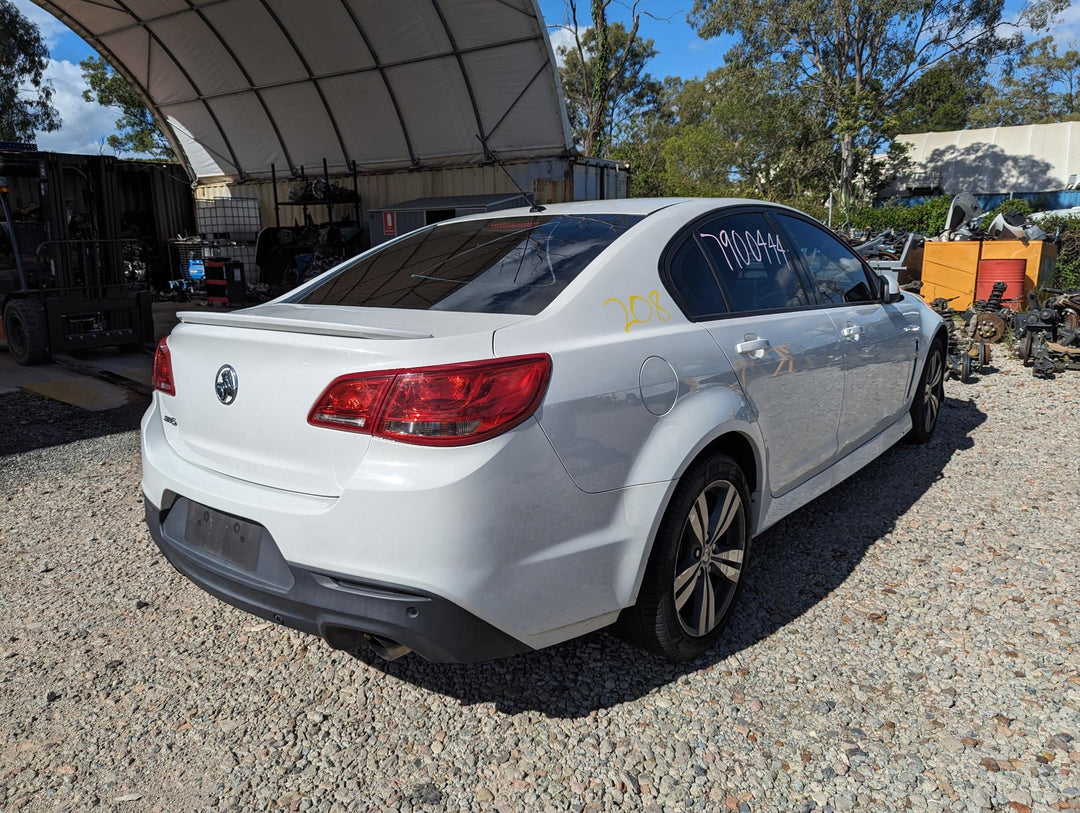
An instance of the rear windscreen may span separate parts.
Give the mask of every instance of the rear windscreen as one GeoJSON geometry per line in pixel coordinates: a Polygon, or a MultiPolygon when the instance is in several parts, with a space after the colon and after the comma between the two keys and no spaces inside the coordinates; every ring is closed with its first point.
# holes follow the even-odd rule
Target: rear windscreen
{"type": "Polygon", "coordinates": [[[599,254],[642,217],[606,214],[602,215],[536,215],[446,223],[420,230],[344,266],[316,286],[291,301],[305,304],[354,306],[532,315],[539,313],[599,254]]]}

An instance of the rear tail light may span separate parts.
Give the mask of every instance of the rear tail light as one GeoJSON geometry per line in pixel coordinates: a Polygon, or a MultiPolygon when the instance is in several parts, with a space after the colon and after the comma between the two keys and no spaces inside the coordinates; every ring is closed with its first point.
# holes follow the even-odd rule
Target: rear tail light
{"type": "Polygon", "coordinates": [[[544,397],[551,372],[551,358],[545,354],[407,370],[384,371],[343,376],[335,380],[318,399],[309,416],[311,425],[369,434],[418,445],[455,446],[479,442],[501,434],[518,425],[533,414],[544,397]]]}
{"type": "Polygon", "coordinates": [[[155,354],[152,372],[152,385],[154,389],[172,396],[176,395],[174,383],[170,352],[167,343],[167,337],[163,337],[158,343],[155,354]]]}

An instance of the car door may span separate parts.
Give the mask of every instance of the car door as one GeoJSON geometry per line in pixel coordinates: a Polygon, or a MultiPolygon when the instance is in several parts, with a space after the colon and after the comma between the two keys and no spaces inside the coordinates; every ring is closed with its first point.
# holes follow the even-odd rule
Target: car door
{"type": "Polygon", "coordinates": [[[699,220],[669,257],[667,271],[669,287],[688,315],[708,331],[737,375],[767,444],[766,460],[771,494],[782,495],[828,465],[834,459],[843,385],[842,350],[836,329],[827,314],[812,304],[788,243],[759,211],[745,210],[699,220]]]}
{"type": "Polygon", "coordinates": [[[785,213],[775,213],[774,217],[797,250],[818,301],[832,320],[842,337],[844,360],[843,398],[838,429],[838,453],[841,457],[891,425],[905,410],[914,368],[919,325],[910,321],[896,305],[882,302],[881,287],[875,274],[857,254],[830,232],[808,219],[785,213]]]}

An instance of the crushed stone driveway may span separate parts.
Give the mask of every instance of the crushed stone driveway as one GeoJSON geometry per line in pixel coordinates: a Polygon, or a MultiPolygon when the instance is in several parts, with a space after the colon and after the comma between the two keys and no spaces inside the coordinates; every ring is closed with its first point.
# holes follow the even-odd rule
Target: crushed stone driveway
{"type": "Polygon", "coordinates": [[[747,587],[723,643],[697,662],[676,666],[656,661],[604,633],[513,659],[467,667],[429,664],[412,656],[387,664],[363,652],[347,653],[221,604],[176,574],[157,551],[143,523],[137,426],[139,406],[93,415],[17,392],[0,400],[0,810],[229,810],[650,811],[1022,811],[1080,809],[1080,658],[1077,649],[1080,572],[1080,373],[1040,381],[995,346],[995,370],[966,386],[952,380],[936,437],[924,447],[897,446],[864,471],[755,540],[747,587]]]}

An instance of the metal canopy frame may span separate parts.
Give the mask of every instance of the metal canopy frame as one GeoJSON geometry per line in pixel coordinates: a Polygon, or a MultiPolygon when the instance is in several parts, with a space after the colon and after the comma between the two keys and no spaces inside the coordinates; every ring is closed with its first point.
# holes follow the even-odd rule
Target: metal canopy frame
{"type": "Polygon", "coordinates": [[[571,155],[573,147],[553,53],[536,0],[413,0],[381,4],[360,0],[304,0],[302,21],[287,19],[300,7],[292,0],[34,0],[82,36],[124,76],[151,110],[177,155],[183,156],[193,180],[267,178],[272,164],[288,166],[291,174],[327,159],[331,168],[345,170],[357,163],[363,169],[425,168],[489,162],[493,154],[514,160],[571,155]],[[336,25],[327,45],[319,35],[319,24],[336,25]],[[359,118],[368,107],[377,110],[370,123],[359,118]],[[310,128],[297,128],[295,120],[310,122],[310,128]],[[338,69],[320,69],[328,60],[338,69]],[[364,76],[378,76],[373,85],[364,76]]]}

